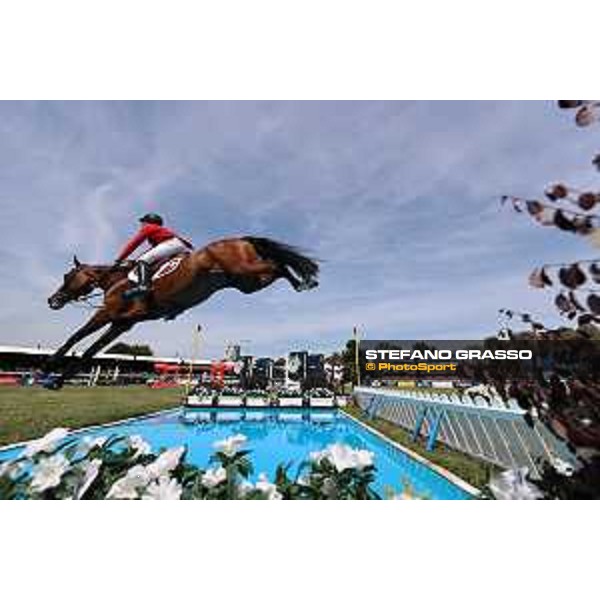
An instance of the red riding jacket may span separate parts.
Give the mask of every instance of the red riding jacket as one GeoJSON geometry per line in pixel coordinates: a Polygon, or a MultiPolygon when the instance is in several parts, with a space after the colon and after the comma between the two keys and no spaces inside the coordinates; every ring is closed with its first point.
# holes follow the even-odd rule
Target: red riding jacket
{"type": "Polygon", "coordinates": [[[176,234],[171,230],[166,227],[155,224],[144,223],[136,235],[131,238],[122,249],[118,256],[117,260],[121,261],[126,259],[137,247],[145,241],[149,242],[152,247],[156,246],[161,243],[174,238],[178,238],[191,249],[194,246],[187,240],[176,234]]]}

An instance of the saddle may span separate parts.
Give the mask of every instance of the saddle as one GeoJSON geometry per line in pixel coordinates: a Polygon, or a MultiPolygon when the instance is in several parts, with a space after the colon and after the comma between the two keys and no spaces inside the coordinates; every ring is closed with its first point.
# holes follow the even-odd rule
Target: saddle
{"type": "Polygon", "coordinates": [[[124,300],[132,300],[141,296],[145,296],[151,294],[152,288],[155,280],[175,272],[183,260],[189,253],[184,252],[179,254],[166,258],[150,265],[144,262],[128,261],[121,266],[127,274],[128,287],[123,293],[124,300]]]}
{"type": "MultiPolygon", "coordinates": [[[[151,280],[154,280],[174,272],[179,266],[182,260],[187,257],[190,253],[183,252],[179,254],[160,260],[148,266],[151,280]]],[[[138,263],[134,260],[127,260],[120,264],[119,268],[129,275],[132,274],[135,276],[135,268],[138,263]]]]}

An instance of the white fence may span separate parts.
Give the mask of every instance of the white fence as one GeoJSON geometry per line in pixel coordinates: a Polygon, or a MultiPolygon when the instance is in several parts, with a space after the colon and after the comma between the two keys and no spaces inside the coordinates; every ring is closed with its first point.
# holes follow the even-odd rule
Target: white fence
{"type": "Polygon", "coordinates": [[[564,443],[557,439],[541,422],[534,420],[534,427],[530,427],[524,420],[524,412],[513,399],[505,403],[499,396],[488,400],[482,396],[470,398],[465,395],[461,396],[449,390],[438,393],[432,393],[415,390],[398,390],[364,387],[356,387],[354,393],[360,406],[370,416],[384,419],[398,425],[412,433],[426,439],[430,448],[438,440],[455,449],[505,468],[528,467],[534,476],[539,474],[539,459],[552,460],[557,457],[574,464],[575,459],[564,443]]]}

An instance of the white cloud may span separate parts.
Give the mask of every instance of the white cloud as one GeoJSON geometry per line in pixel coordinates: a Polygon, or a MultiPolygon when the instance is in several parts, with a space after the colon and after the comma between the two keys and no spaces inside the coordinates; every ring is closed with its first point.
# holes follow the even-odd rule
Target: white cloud
{"type": "Polygon", "coordinates": [[[499,209],[496,198],[502,193],[537,194],[554,179],[595,186],[590,160],[596,150],[593,134],[580,131],[549,103],[379,103],[252,103],[5,103],[0,106],[0,201],[3,212],[0,228],[4,302],[0,318],[1,342],[58,343],[85,315],[75,308],[51,314],[44,303],[74,253],[87,261],[109,262],[136,225],[136,216],[148,210],[161,210],[175,226],[202,244],[220,236],[258,233],[305,246],[324,260],[321,288],[312,294],[296,294],[283,283],[249,298],[233,292],[219,295],[173,324],[145,324],[127,337],[147,341],[164,353],[190,351],[190,324],[203,321],[207,330],[206,350],[217,356],[226,340],[250,339],[255,352],[284,351],[289,343],[331,347],[344,341],[355,322],[378,336],[475,335],[493,331],[497,307],[508,305],[552,315],[546,295],[526,290],[526,275],[537,262],[583,257],[589,250],[575,238],[535,227],[526,219],[499,209]]]}

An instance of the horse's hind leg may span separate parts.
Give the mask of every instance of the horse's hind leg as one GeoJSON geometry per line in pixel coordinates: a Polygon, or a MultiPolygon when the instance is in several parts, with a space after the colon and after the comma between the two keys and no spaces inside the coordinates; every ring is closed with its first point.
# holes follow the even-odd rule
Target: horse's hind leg
{"type": "Polygon", "coordinates": [[[257,279],[261,286],[265,286],[272,282],[278,276],[278,267],[272,262],[264,260],[256,256],[255,258],[248,257],[244,260],[228,265],[227,271],[229,275],[245,277],[252,277],[257,279]]]}
{"type": "Polygon", "coordinates": [[[297,291],[302,291],[313,288],[317,285],[316,280],[302,278],[300,273],[296,276],[296,271],[282,261],[271,257],[267,259],[260,255],[254,246],[246,242],[245,244],[238,246],[234,261],[230,261],[230,264],[226,270],[234,275],[253,276],[257,277],[262,284],[266,284],[279,277],[285,278],[292,286],[297,291]]]}
{"type": "Polygon", "coordinates": [[[287,280],[296,291],[302,291],[304,284],[302,280],[294,275],[291,270],[286,266],[280,265],[277,270],[277,274],[287,280]]]}
{"type": "Polygon", "coordinates": [[[303,281],[294,275],[291,269],[284,265],[274,265],[273,262],[264,260],[256,256],[254,259],[250,258],[247,260],[233,265],[229,268],[229,272],[234,275],[255,277],[259,280],[261,284],[265,285],[279,277],[286,279],[296,291],[301,291],[305,289],[303,281]]]}
{"type": "Polygon", "coordinates": [[[271,261],[262,259],[251,245],[246,242],[231,244],[216,244],[214,248],[205,250],[206,259],[219,266],[228,274],[236,276],[253,276],[265,282],[271,279],[275,273],[277,268],[275,264],[271,261]]]}

